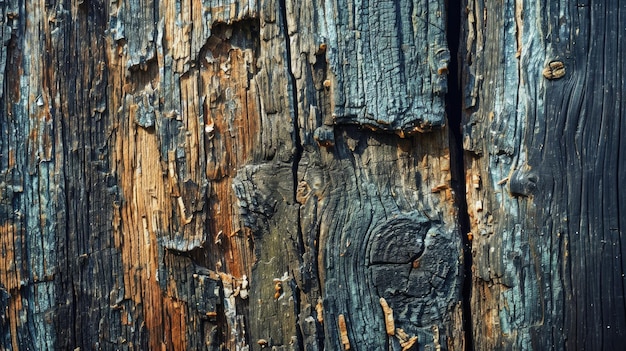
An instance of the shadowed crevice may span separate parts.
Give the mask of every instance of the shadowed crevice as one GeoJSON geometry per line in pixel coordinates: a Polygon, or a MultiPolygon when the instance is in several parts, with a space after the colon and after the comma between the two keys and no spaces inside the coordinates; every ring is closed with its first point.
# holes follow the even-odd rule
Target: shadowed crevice
{"type": "Polygon", "coordinates": [[[461,32],[461,17],[462,5],[461,0],[447,0],[447,37],[450,54],[450,61],[448,75],[448,92],[446,98],[446,112],[449,126],[450,136],[451,169],[452,175],[452,185],[458,210],[458,222],[463,251],[463,279],[461,295],[463,315],[464,343],[466,351],[474,351],[473,340],[471,306],[472,282],[472,260],[471,243],[468,237],[470,231],[469,218],[466,200],[465,170],[461,128],[463,115],[463,97],[460,80],[462,67],[458,55],[461,32]]]}
{"type": "MultiPolygon", "coordinates": [[[[300,130],[298,108],[298,100],[296,80],[292,68],[291,62],[292,58],[291,45],[288,29],[287,10],[285,0],[279,0],[281,22],[281,26],[284,30],[285,48],[285,57],[288,85],[288,91],[290,102],[289,112],[293,122],[292,140],[294,147],[292,164],[293,200],[294,206],[298,206],[296,213],[296,225],[298,244],[298,251],[304,253],[303,236],[300,215],[300,209],[297,200],[297,190],[299,182],[298,174],[298,170],[302,157],[304,149],[300,135],[300,130]]],[[[294,298],[294,313],[297,319],[296,328],[296,334],[299,349],[304,350],[304,343],[300,317],[301,311],[300,298],[301,290],[294,282],[291,286],[294,298]]],[[[299,264],[302,265],[302,257],[301,255],[299,264]]]]}

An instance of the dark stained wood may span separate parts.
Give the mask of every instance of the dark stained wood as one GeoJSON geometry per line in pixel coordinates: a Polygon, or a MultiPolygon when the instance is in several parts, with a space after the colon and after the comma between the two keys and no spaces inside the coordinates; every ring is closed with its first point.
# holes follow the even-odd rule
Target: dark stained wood
{"type": "Polygon", "coordinates": [[[618,186],[624,179],[623,135],[624,91],[624,40],[626,33],[623,20],[626,10],[624,4],[610,1],[529,3],[519,2],[467,1],[464,28],[463,64],[465,95],[464,144],[466,158],[467,200],[471,222],[474,279],[471,303],[476,347],[483,349],[619,349],[626,335],[626,317],[624,296],[623,225],[625,197],[618,186]]]}

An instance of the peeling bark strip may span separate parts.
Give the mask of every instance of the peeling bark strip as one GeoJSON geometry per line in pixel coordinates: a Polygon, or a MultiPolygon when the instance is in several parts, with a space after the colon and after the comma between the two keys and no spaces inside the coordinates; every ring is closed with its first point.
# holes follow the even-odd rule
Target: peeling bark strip
{"type": "Polygon", "coordinates": [[[389,306],[383,296],[379,299],[385,318],[384,317],[385,322],[385,326],[387,335],[389,335],[393,336],[395,333],[395,326],[394,322],[393,311],[389,306]]]}
{"type": "Polygon", "coordinates": [[[338,326],[339,332],[341,339],[341,344],[343,345],[343,349],[346,350],[350,350],[350,341],[348,337],[347,328],[345,318],[343,314],[339,314],[338,319],[338,326]]]}

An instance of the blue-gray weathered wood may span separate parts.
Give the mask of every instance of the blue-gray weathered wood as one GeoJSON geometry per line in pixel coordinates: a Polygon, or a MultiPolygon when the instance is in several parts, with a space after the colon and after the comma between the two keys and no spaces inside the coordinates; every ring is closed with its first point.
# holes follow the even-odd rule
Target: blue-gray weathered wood
{"type": "Polygon", "coordinates": [[[473,237],[473,281],[472,306],[474,343],[481,348],[544,350],[589,349],[619,349],[626,335],[623,249],[624,211],[626,198],[618,185],[626,179],[622,170],[626,162],[621,154],[625,129],[624,74],[626,67],[624,52],[626,33],[623,20],[626,10],[625,4],[608,1],[566,2],[467,1],[462,55],[465,89],[464,143],[468,188],[467,199],[473,237]]]}
{"type": "Polygon", "coordinates": [[[322,51],[328,62],[328,69],[326,89],[330,90],[333,122],[343,124],[357,124],[365,127],[404,134],[427,130],[444,125],[444,101],[447,90],[447,76],[450,54],[445,40],[446,16],[443,1],[351,1],[339,0],[328,2],[313,1],[305,6],[293,10],[306,20],[297,26],[294,22],[294,34],[311,47],[306,48],[309,55],[322,51]]]}

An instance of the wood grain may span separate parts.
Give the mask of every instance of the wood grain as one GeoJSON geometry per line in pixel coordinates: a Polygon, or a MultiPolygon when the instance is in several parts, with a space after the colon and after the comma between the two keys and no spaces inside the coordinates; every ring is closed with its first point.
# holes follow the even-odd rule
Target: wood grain
{"type": "Polygon", "coordinates": [[[626,6],[619,1],[551,2],[468,0],[458,6],[440,1],[319,1],[263,0],[22,2],[0,1],[0,349],[116,349],[301,350],[619,349],[626,332],[622,230],[626,197],[619,187],[624,180],[624,47],[626,6]],[[445,39],[449,10],[461,12],[460,64],[461,92],[448,79],[452,56],[445,39]],[[444,97],[453,89],[448,101],[462,106],[462,152],[450,140],[454,119],[444,97]],[[463,157],[466,194],[455,194],[453,167],[463,157]],[[471,246],[471,267],[463,267],[463,241],[471,246]],[[465,272],[471,280],[471,296],[461,289],[465,272]],[[462,225],[463,196],[467,202],[468,228],[462,225]],[[471,326],[471,344],[463,331],[471,326]]]}
{"type": "Polygon", "coordinates": [[[624,161],[619,150],[623,143],[623,101],[625,60],[623,53],[625,28],[618,25],[626,10],[623,4],[601,1],[582,3],[554,2],[536,3],[518,2],[467,1],[462,54],[465,92],[464,140],[468,206],[471,223],[474,274],[472,298],[474,344],[486,349],[618,349],[626,329],[624,310],[622,247],[624,197],[619,188],[624,161]]]}

